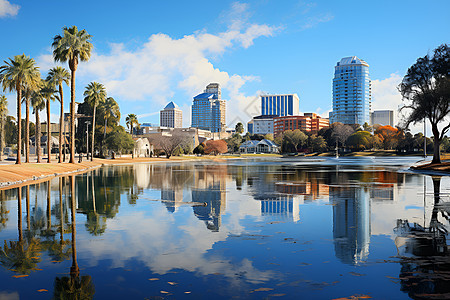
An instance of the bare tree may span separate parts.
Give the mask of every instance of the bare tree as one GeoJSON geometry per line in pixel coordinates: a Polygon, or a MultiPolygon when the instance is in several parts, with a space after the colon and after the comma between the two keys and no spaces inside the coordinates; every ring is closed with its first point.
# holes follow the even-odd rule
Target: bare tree
{"type": "Polygon", "coordinates": [[[161,134],[154,137],[150,138],[152,143],[154,144],[155,148],[163,150],[165,153],[167,158],[170,158],[178,147],[184,147],[185,144],[189,142],[189,139],[185,136],[181,135],[177,135],[167,136],[161,134]]]}
{"type": "Polygon", "coordinates": [[[337,122],[332,124],[332,136],[338,140],[343,145],[345,145],[345,143],[349,136],[353,134],[355,132],[353,128],[351,126],[342,124],[342,123],[337,122]]]}

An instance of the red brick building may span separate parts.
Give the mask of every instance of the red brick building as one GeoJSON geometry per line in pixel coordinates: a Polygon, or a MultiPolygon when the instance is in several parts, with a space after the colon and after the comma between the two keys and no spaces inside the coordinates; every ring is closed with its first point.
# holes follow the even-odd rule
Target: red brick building
{"type": "Polygon", "coordinates": [[[274,136],[277,136],[287,130],[293,130],[300,129],[301,131],[308,132],[317,133],[320,129],[324,128],[329,127],[329,118],[323,118],[314,113],[305,113],[304,116],[288,116],[278,117],[274,118],[274,136]]]}

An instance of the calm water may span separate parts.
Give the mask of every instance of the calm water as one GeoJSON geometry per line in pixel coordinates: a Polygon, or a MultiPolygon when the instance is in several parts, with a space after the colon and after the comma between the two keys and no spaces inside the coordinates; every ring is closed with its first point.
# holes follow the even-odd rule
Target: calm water
{"type": "Polygon", "coordinates": [[[402,299],[440,296],[445,298],[450,296],[450,262],[448,248],[450,177],[434,177],[408,172],[407,167],[419,159],[387,158],[382,159],[354,158],[350,159],[248,160],[232,160],[225,162],[187,162],[179,164],[141,164],[100,168],[87,174],[53,179],[48,182],[0,192],[0,299],[139,299],[186,298],[190,299],[269,298],[321,299],[369,297],[376,299],[402,299]]]}

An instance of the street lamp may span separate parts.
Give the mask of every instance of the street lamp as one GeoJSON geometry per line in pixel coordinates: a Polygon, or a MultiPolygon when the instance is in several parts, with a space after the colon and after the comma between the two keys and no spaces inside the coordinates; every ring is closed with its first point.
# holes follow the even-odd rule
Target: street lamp
{"type": "MultiPolygon", "coordinates": [[[[89,125],[92,123],[89,121],[85,121],[86,126],[87,124],[86,131],[86,138],[87,136],[86,142],[87,140],[86,145],[87,155],[86,159],[89,160],[89,125]]],[[[91,155],[92,157],[92,152],[91,155]]]]}

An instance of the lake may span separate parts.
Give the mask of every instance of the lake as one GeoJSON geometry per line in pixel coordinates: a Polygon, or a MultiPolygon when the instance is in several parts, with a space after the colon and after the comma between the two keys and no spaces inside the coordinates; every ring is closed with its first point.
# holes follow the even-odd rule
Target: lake
{"type": "Polygon", "coordinates": [[[408,171],[409,166],[421,158],[364,158],[317,158],[200,160],[196,162],[140,164],[101,167],[85,174],[55,178],[46,182],[0,191],[0,299],[173,299],[177,298],[198,299],[368,299],[450,298],[450,265],[448,239],[450,204],[450,176],[429,176],[408,171]]]}

